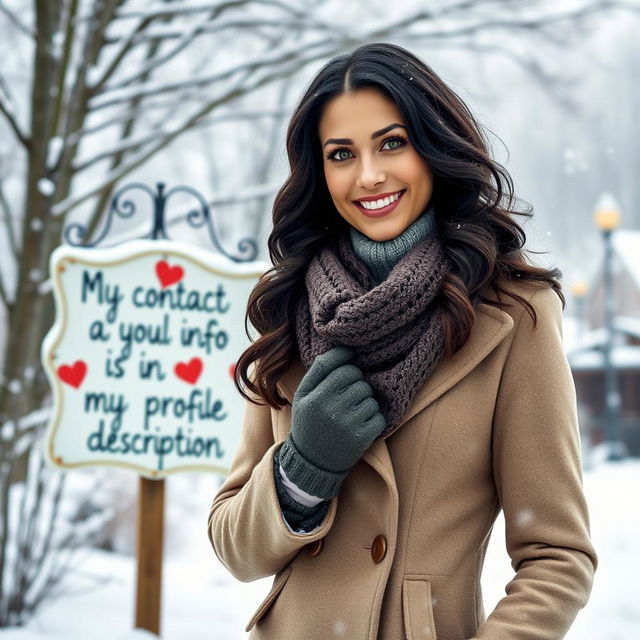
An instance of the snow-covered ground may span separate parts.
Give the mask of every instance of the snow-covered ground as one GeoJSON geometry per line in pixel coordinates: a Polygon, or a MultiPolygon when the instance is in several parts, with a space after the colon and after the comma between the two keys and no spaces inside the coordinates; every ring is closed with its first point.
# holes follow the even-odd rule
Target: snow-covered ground
{"type": "MultiPolygon", "coordinates": [[[[167,480],[167,511],[171,510],[188,489],[190,515],[178,531],[167,531],[163,584],[162,637],[168,640],[234,640],[248,637],[243,628],[271,586],[271,577],[245,584],[238,582],[226,572],[210,547],[206,534],[206,516],[217,482],[209,476],[178,476],[167,480]]],[[[640,601],[637,588],[637,576],[640,571],[640,507],[640,460],[632,459],[619,463],[607,463],[596,459],[583,477],[592,520],[592,537],[600,562],[589,603],[580,613],[566,638],[570,640],[637,640],[640,636],[640,601]]],[[[1,640],[149,640],[154,635],[133,629],[135,562],[127,555],[85,550],[74,571],[65,579],[66,594],[46,604],[24,629],[0,629],[1,640]]],[[[504,522],[500,518],[494,528],[483,577],[485,608],[488,614],[504,594],[504,586],[513,574],[504,547],[504,522]]]]}

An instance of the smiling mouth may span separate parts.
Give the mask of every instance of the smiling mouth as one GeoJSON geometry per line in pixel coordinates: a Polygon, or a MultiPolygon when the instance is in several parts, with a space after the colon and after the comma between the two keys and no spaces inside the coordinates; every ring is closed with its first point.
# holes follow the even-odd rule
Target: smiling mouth
{"type": "Polygon", "coordinates": [[[394,193],[386,198],[382,198],[378,200],[367,201],[367,206],[363,205],[363,201],[353,200],[354,204],[358,207],[360,211],[369,217],[379,217],[391,212],[396,208],[406,190],[406,189],[394,193]]]}

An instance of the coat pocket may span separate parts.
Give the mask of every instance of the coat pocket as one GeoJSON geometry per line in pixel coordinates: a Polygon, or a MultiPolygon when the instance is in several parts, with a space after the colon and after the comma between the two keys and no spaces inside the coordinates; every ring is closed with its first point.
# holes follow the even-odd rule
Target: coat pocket
{"type": "Polygon", "coordinates": [[[286,583],[292,571],[292,567],[289,565],[278,575],[277,575],[269,592],[255,612],[245,628],[245,631],[250,631],[254,626],[265,614],[269,609],[279,594],[286,583]]]}
{"type": "Polygon", "coordinates": [[[403,582],[403,590],[402,594],[404,625],[407,640],[436,640],[436,634],[432,604],[431,584],[428,580],[420,578],[405,578],[403,582]]]}

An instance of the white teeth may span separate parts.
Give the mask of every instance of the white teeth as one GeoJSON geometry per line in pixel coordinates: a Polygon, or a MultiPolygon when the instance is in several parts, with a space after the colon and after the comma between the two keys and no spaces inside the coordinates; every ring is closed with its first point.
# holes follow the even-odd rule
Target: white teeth
{"type": "Polygon", "coordinates": [[[398,192],[391,196],[381,199],[374,201],[360,201],[360,204],[365,208],[369,210],[374,210],[379,209],[385,207],[394,202],[400,197],[401,193],[402,192],[398,192]]]}

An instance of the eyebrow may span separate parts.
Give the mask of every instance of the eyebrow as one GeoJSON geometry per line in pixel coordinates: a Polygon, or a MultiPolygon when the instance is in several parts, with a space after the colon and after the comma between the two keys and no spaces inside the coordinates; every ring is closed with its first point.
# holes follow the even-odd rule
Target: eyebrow
{"type": "MultiPolygon", "coordinates": [[[[407,127],[399,123],[393,123],[379,130],[372,133],[371,138],[373,140],[383,135],[393,129],[399,127],[404,128],[406,131],[407,127]]],[[[330,138],[323,144],[323,148],[331,143],[340,144],[353,144],[353,140],[346,138],[330,138]]]]}

